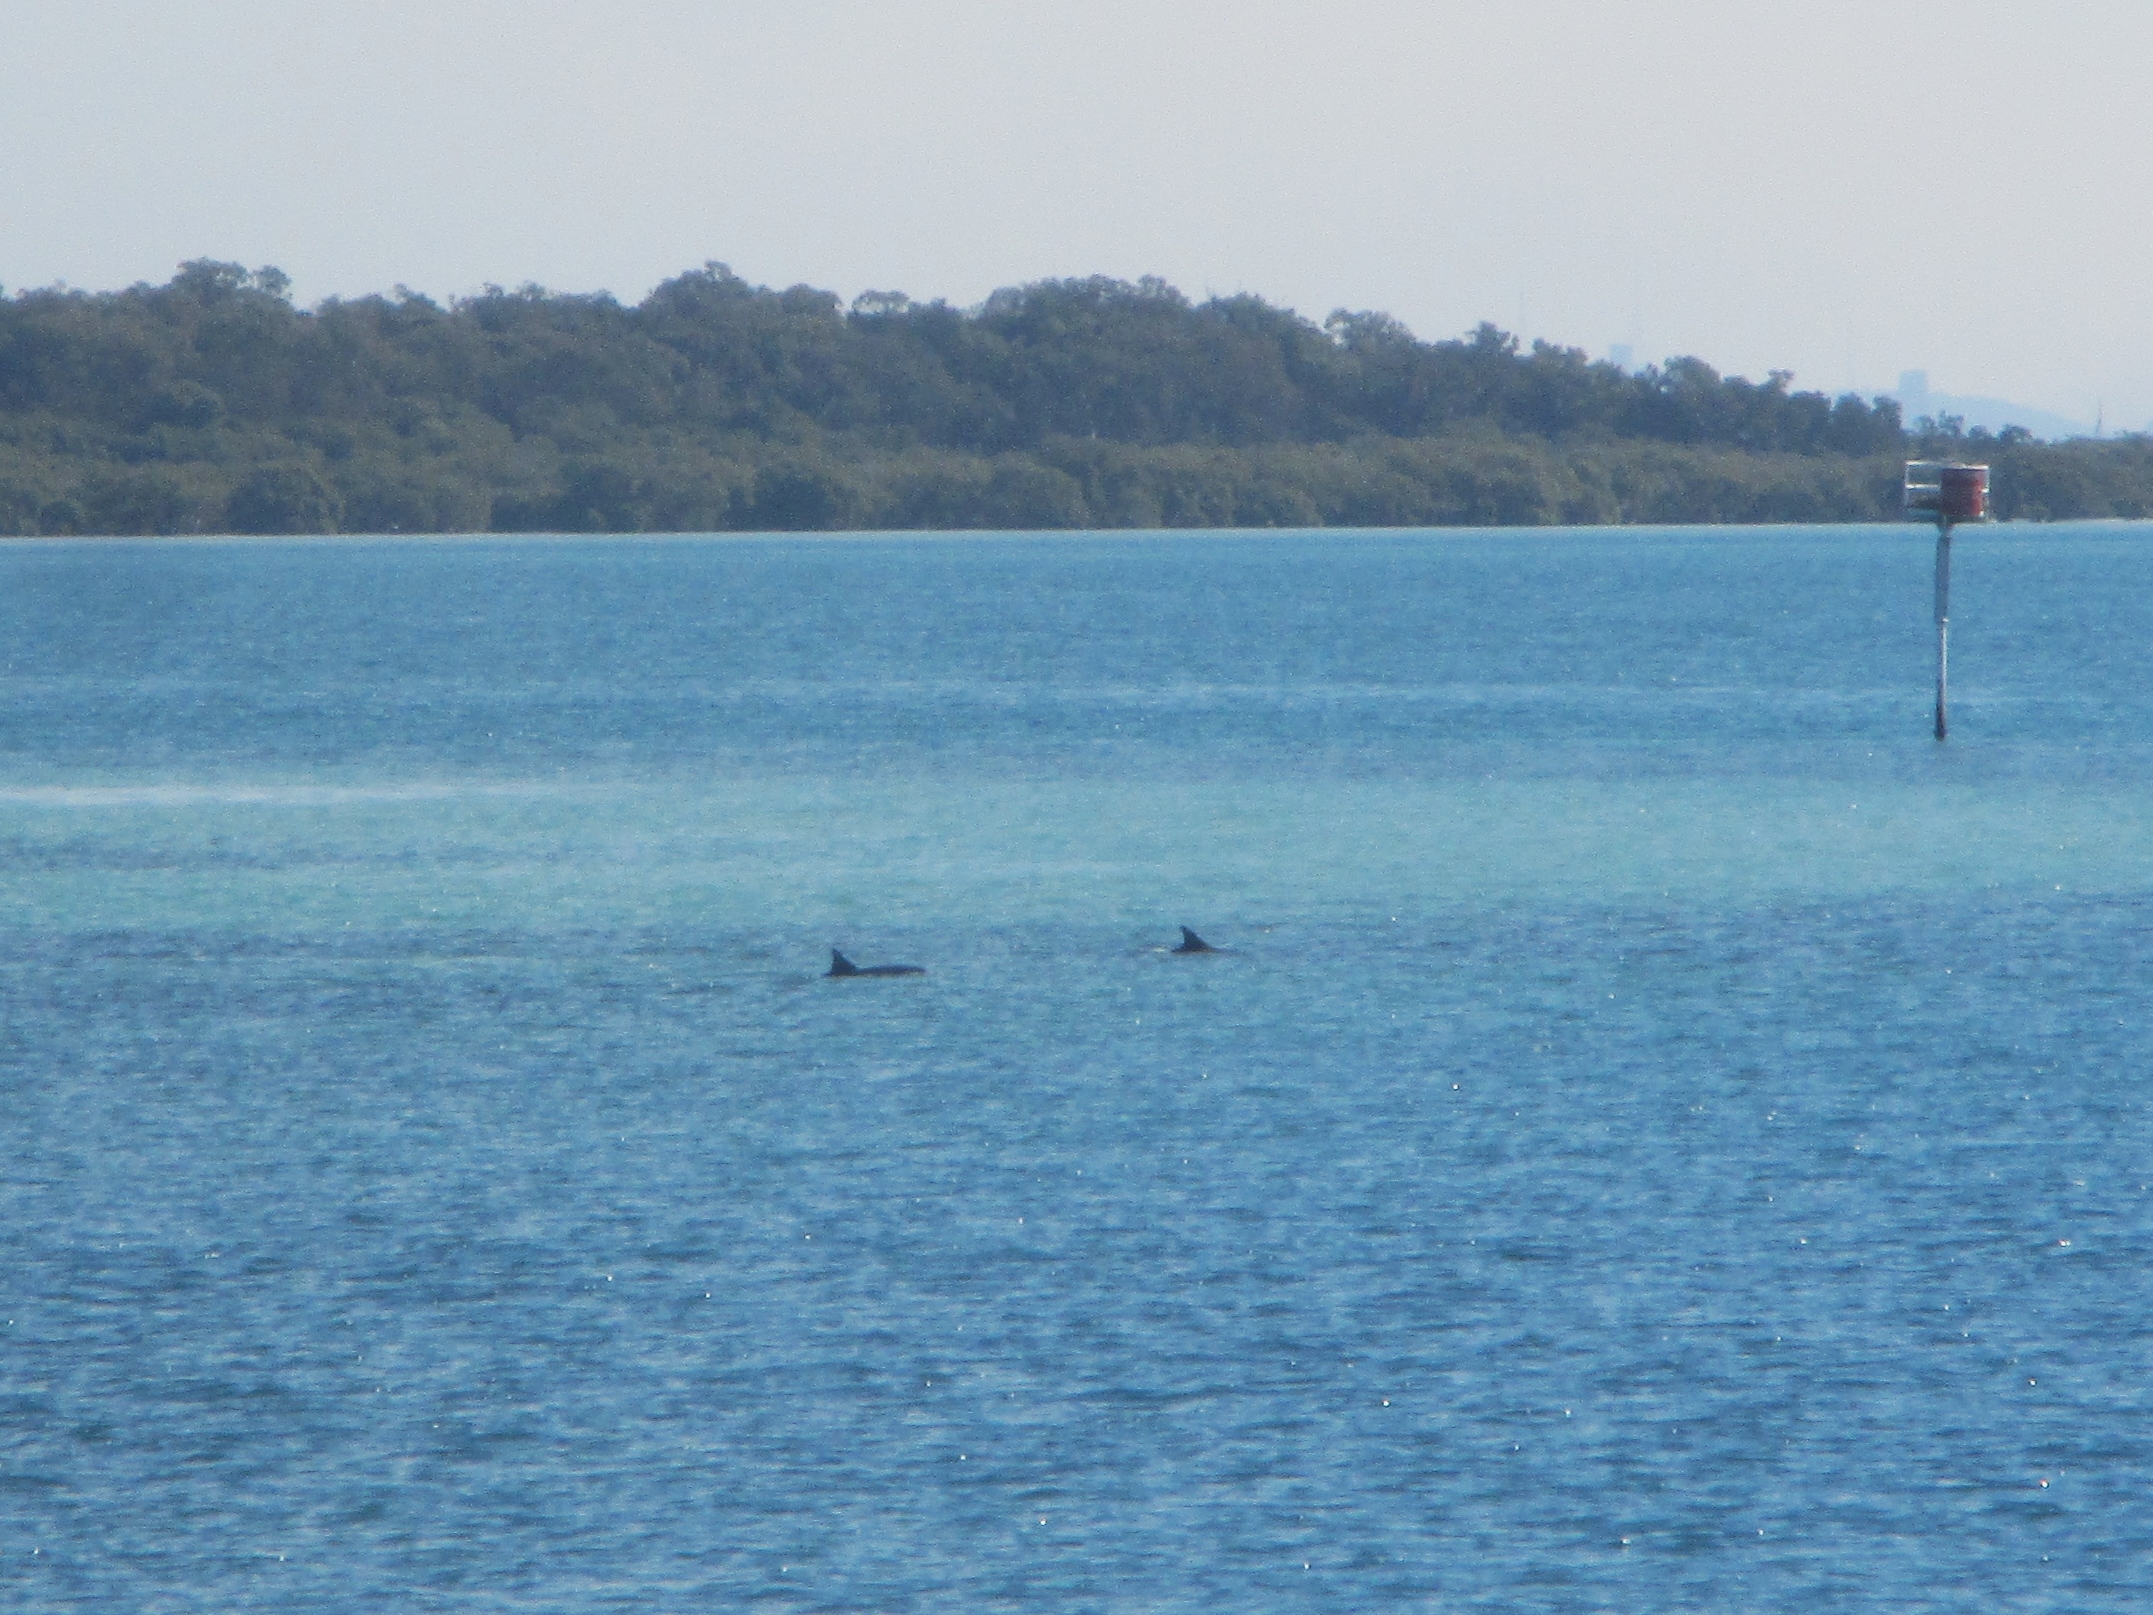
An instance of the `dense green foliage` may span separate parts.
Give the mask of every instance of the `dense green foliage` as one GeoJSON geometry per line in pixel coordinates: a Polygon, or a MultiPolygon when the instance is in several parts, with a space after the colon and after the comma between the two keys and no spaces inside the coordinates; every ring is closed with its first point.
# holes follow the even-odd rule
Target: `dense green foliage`
{"type": "Polygon", "coordinates": [[[492,289],[446,308],[409,292],[295,308],[279,272],[197,261],[166,283],[105,294],[43,289],[0,298],[0,533],[354,532],[1502,523],[1865,519],[1892,514],[1903,456],[1976,450],[1995,462],[2003,515],[2143,514],[2153,510],[2153,454],[2144,439],[2045,446],[2018,433],[1906,435],[1894,403],[1793,391],[1785,372],[1757,384],[1682,358],[1636,375],[1484,326],[1459,340],[1423,343],[1384,314],[1336,312],[1322,326],[1248,296],[1193,303],[1160,281],[1063,280],[997,292],[975,311],[870,292],[847,309],[829,292],[754,288],[715,264],[668,281],[633,308],[606,296],[492,289]]]}

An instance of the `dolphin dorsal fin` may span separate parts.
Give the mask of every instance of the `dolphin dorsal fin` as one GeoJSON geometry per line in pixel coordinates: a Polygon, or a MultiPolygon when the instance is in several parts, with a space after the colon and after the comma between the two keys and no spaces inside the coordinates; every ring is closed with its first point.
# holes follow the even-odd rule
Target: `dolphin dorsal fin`
{"type": "Polygon", "coordinates": [[[1189,953],[1211,952],[1216,950],[1188,927],[1180,927],[1183,941],[1175,951],[1189,953]]]}
{"type": "Polygon", "coordinates": [[[832,962],[828,975],[833,976],[850,976],[858,973],[858,968],[838,950],[833,947],[831,956],[832,962]]]}

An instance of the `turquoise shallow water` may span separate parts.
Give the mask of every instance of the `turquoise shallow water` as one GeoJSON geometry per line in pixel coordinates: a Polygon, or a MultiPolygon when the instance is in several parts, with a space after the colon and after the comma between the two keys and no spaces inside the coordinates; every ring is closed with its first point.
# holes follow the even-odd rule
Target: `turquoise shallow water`
{"type": "Polygon", "coordinates": [[[0,561],[0,1598],[50,1610],[2133,1609],[2153,1594],[2146,1292],[2153,1097],[2146,1089],[2153,550],[2135,526],[1985,529],[1958,542],[1952,742],[1928,739],[1928,543],[1906,529],[6,546],[0,561]],[[929,967],[921,979],[825,982],[830,945],[929,967]],[[1233,951],[1168,955],[1181,922],[1233,951]]]}

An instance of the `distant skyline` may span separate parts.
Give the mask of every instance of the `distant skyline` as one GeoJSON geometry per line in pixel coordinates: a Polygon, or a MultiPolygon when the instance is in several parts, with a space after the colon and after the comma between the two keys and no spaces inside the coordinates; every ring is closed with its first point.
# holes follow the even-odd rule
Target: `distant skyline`
{"type": "Polygon", "coordinates": [[[281,266],[301,303],[407,286],[445,300],[493,281],[641,297],[658,281],[715,258],[751,280],[974,302],[997,286],[1068,275],[1163,276],[1195,297],[1248,290],[1319,320],[1334,307],[1387,310],[1430,339],[1483,321],[1604,356],[1625,345],[1639,364],[1691,353],[1732,374],[1792,369],[1798,387],[1895,394],[1903,371],[1925,370],[1940,393],[2000,399],[2116,431],[2153,423],[2153,220],[2127,189],[2153,152],[2135,81],[2153,50],[2153,7],[2113,0],[2048,5],[1554,0],[1533,7],[1419,0],[1014,6],[935,0],[894,7],[828,0],[769,7],[683,0],[437,0],[315,10],[257,0],[1,0],[0,286],[155,283],[195,256],[281,266]]]}
{"type": "Polygon", "coordinates": [[[1995,432],[2011,426],[2021,426],[2042,439],[2057,439],[2102,434],[2106,428],[2097,411],[2093,421],[2080,421],[2029,408],[2014,401],[1947,393],[1933,389],[1925,372],[1916,370],[1903,373],[1893,394],[1901,405],[1903,418],[1909,425],[1925,418],[1957,417],[1967,428],[1985,428],[1995,432]]]}

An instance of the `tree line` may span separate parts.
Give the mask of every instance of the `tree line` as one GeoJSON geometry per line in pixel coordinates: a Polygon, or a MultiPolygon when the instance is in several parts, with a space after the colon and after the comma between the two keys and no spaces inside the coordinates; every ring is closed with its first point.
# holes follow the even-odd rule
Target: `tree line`
{"type": "Polygon", "coordinates": [[[1061,279],[999,291],[973,310],[871,291],[847,306],[825,290],[757,288],[715,263],[673,278],[631,307],[607,295],[492,288],[444,306],[409,291],[295,307],[282,273],[205,260],[185,264],[167,284],[99,293],[57,288],[0,296],[0,534],[724,530],[988,527],[1422,525],[1872,519],[1895,514],[1900,461],[1909,454],[1978,454],[1996,464],[2000,514],[2048,517],[2153,513],[2153,457],[2144,438],[2043,445],[2022,431],[1968,434],[1950,419],[1905,426],[1894,401],[1796,391],[1786,371],[1756,383],[1684,357],[1634,373],[1485,325],[1457,339],[1423,342],[1386,314],[1339,311],[1320,324],[1247,295],[1194,302],[1160,280],[1061,279]]]}

